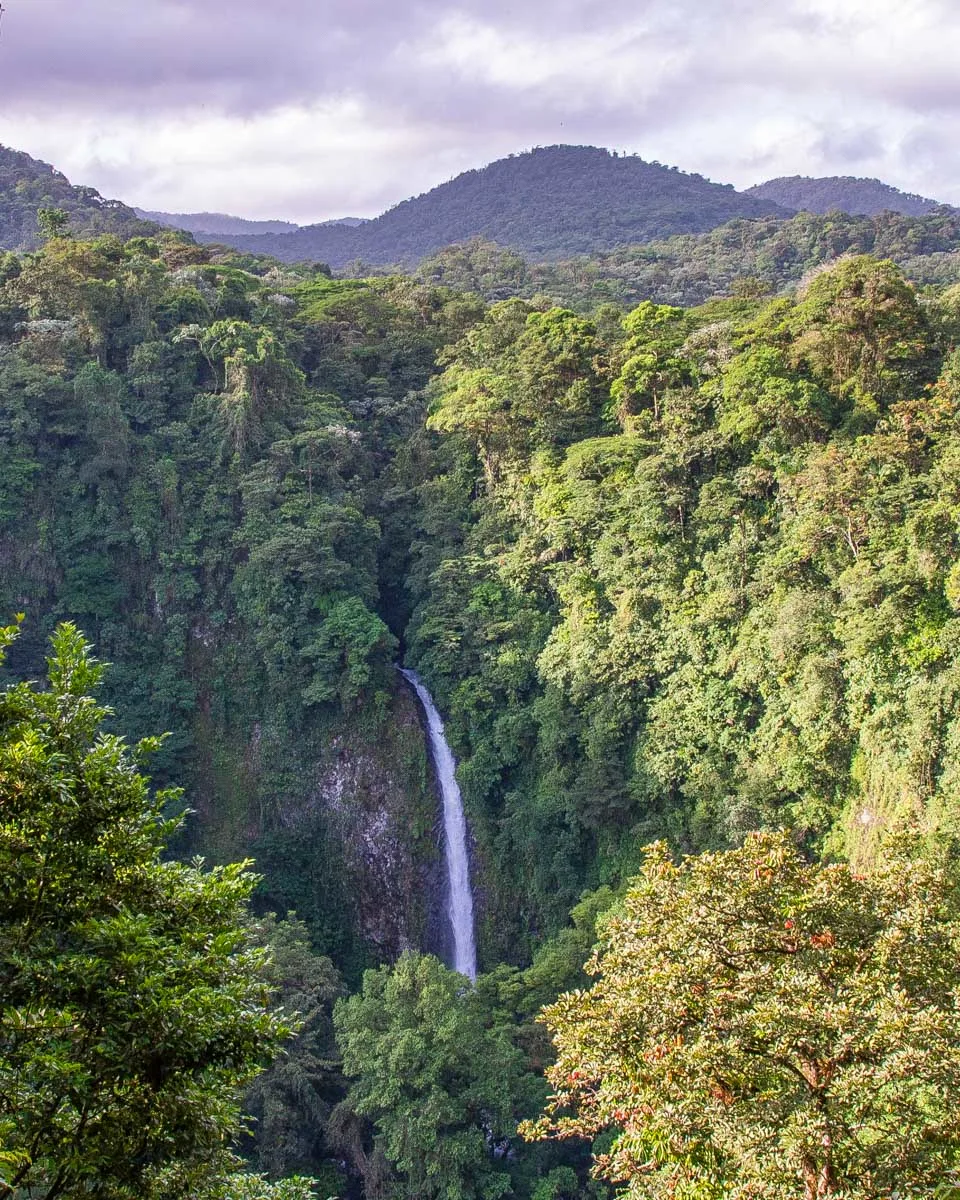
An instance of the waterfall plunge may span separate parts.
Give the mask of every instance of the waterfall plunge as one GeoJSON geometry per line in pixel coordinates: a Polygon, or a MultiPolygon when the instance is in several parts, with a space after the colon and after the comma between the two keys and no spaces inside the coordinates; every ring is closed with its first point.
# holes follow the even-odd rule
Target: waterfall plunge
{"type": "Polygon", "coordinates": [[[443,722],[427,689],[414,670],[399,668],[400,672],[414,689],[426,715],[431,752],[443,801],[445,849],[449,891],[448,910],[454,941],[454,969],[474,982],[477,974],[472,893],[470,887],[466,824],[459,787],[455,775],[455,761],[445,738],[443,722]]]}

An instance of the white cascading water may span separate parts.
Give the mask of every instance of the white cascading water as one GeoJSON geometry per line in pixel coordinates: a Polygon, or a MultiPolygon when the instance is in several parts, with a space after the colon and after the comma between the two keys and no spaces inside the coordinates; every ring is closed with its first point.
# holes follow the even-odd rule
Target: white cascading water
{"type": "Polygon", "coordinates": [[[470,884],[467,845],[467,830],[460,791],[455,774],[456,763],[445,738],[443,722],[430,694],[414,670],[399,668],[400,672],[414,689],[426,714],[431,750],[443,801],[446,861],[449,887],[448,911],[453,933],[454,953],[453,968],[475,982],[477,973],[472,892],[470,884]]]}

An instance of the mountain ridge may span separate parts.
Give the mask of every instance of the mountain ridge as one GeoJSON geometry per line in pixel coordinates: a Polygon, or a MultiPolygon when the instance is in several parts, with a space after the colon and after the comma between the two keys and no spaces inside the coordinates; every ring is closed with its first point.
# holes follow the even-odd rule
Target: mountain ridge
{"type": "Polygon", "coordinates": [[[920,195],[903,192],[879,180],[845,176],[782,176],[742,191],[657,162],[592,146],[555,145],[524,151],[462,173],[440,185],[395,204],[371,220],[340,218],[303,226],[284,220],[255,220],[218,212],[172,213],[134,208],[102,197],[94,188],[74,186],[55,168],[22,152],[0,147],[0,248],[27,250],[39,244],[36,216],[39,207],[63,207],[73,231],[84,236],[113,231],[123,236],[154,233],[163,227],[187,231],[200,242],[226,245],[243,252],[269,255],[286,262],[319,261],[339,270],[353,263],[374,267],[412,267],[447,247],[481,239],[544,263],[651,244],[676,236],[707,234],[735,220],[785,221],[799,212],[875,216],[887,211],[913,217],[957,211],[920,195]]]}
{"type": "Polygon", "coordinates": [[[403,201],[355,229],[316,225],[291,233],[217,239],[246,252],[270,254],[285,261],[319,259],[339,269],[356,258],[373,265],[411,264],[447,245],[481,236],[531,256],[546,258],[595,251],[682,233],[704,232],[737,217],[790,216],[791,212],[767,200],[744,196],[728,184],[714,183],[697,174],[596,147],[562,146],[538,147],[465,172],[426,192],[403,201]]]}
{"type": "MultiPolygon", "coordinates": [[[[134,210],[140,218],[154,222],[164,227],[186,231],[195,235],[214,236],[222,235],[237,236],[253,236],[261,234],[284,234],[296,232],[306,227],[295,222],[278,219],[261,220],[241,217],[228,213],[205,211],[181,213],[158,210],[145,210],[135,206],[134,210]]],[[[321,226],[342,225],[353,227],[365,223],[364,218],[344,217],[316,223],[321,226]]]]}

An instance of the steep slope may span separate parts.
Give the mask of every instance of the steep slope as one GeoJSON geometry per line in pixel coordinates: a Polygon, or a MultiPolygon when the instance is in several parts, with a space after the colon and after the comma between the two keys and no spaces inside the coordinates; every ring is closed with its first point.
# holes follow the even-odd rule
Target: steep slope
{"type": "Polygon", "coordinates": [[[960,542],[953,517],[960,436],[957,288],[922,302],[891,263],[852,256],[817,274],[794,298],[728,302],[693,311],[642,303],[617,328],[608,310],[595,322],[530,301],[502,301],[445,356],[446,372],[430,385],[429,427],[446,439],[423,497],[405,658],[429,682],[459,761],[462,792],[477,841],[477,875],[487,889],[480,943],[511,953],[531,929],[553,928],[584,888],[633,872],[630,856],[657,835],[684,849],[713,848],[759,827],[791,826],[866,858],[883,822],[925,806],[932,822],[956,830],[960,700],[956,653],[960,631],[960,542]]]}
{"type": "Polygon", "coordinates": [[[357,228],[311,226],[293,234],[221,238],[239,249],[272,255],[285,261],[322,260],[338,268],[357,258],[372,264],[413,263],[445,246],[481,236],[534,257],[549,258],[608,249],[618,245],[644,242],[680,233],[704,232],[736,217],[789,215],[770,200],[740,195],[731,186],[712,183],[701,176],[592,147],[553,146],[499,160],[482,169],[469,171],[424,194],[404,202],[357,228]]]}
{"type": "Polygon", "coordinates": [[[388,566],[404,553],[402,540],[386,544],[390,516],[380,472],[423,416],[418,395],[433,372],[436,353],[480,313],[480,305],[400,280],[343,283],[273,270],[265,278],[174,238],[115,240],[52,239],[39,253],[0,263],[0,611],[29,614],[8,668],[32,679],[42,675],[47,633],[58,618],[72,619],[113,665],[104,696],[132,740],[156,728],[172,734],[150,764],[154,779],[183,781],[194,813],[178,849],[222,861],[254,854],[267,876],[262,902],[281,914],[295,908],[347,975],[411,946],[441,948],[431,898],[440,896],[434,823],[437,809],[416,702],[393,668],[398,644],[379,612],[401,629],[404,618],[391,612],[388,566]]]}
{"type": "Polygon", "coordinates": [[[916,194],[906,193],[877,179],[850,177],[829,177],[815,178],[800,176],[775,178],[745,190],[744,195],[771,202],[794,210],[824,214],[835,210],[856,215],[875,215],[885,211],[895,212],[910,216],[922,216],[936,209],[939,202],[916,194]]]}
{"type": "Polygon", "coordinates": [[[36,212],[41,207],[59,207],[69,215],[72,232],[84,235],[112,232],[124,237],[155,232],[156,226],[139,218],[134,210],[119,201],[104,199],[94,188],[72,186],[67,178],[53,167],[24,153],[0,146],[0,249],[33,249],[38,243],[36,212]]]}

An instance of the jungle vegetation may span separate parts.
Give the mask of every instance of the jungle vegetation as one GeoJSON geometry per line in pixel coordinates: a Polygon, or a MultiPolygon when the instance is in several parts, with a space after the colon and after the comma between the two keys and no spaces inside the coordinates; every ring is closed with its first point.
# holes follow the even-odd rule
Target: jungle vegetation
{"type": "MultiPolygon", "coordinates": [[[[541,295],[495,301],[421,277],[350,278],[199,246],[179,234],[85,240],[49,220],[41,249],[0,259],[0,609],[26,615],[4,665],[0,850],[24,878],[0,911],[0,961],[15,1020],[2,1027],[0,1171],[12,1196],[26,1168],[54,1195],[123,1196],[202,1152],[241,1156],[253,1174],[206,1182],[256,1200],[276,1182],[296,1196],[316,1178],[315,1195],[602,1199],[623,1182],[638,1194],[889,1196],[892,1170],[910,1187],[950,1180],[957,1138],[941,1096],[953,1085],[958,734],[960,290],[913,287],[893,262],[857,253],[823,267],[788,296],[745,287],[700,305],[559,306],[541,295]],[[419,670],[445,716],[473,834],[482,975],[473,990],[418,943],[387,957],[364,921],[332,829],[344,813],[317,793],[317,762],[334,746],[346,771],[356,736],[423,765],[416,734],[400,749],[398,657],[419,670]],[[159,1020],[177,1048],[195,1026],[149,1013],[150,1046],[130,1045],[131,978],[167,965],[177,989],[184,939],[211,989],[215,1031],[217,987],[236,987],[252,1023],[211,1046],[210,1069],[159,1159],[123,1140],[124,1086],[142,1092],[148,1112],[163,1074],[173,1103],[192,1077],[149,1059],[159,1020]],[[810,1148],[817,1096],[835,1086],[839,1107],[829,1170],[810,1148]],[[651,984],[681,970],[690,983],[689,1010],[643,1008],[651,984]],[[754,953],[744,929],[776,955],[777,971],[746,969],[731,991],[729,956],[754,953]],[[794,1065],[756,1079],[743,1064],[776,1035],[795,1040],[775,1053],[794,1065]],[[867,1146],[845,1141],[865,1093],[885,1104],[867,1146]],[[694,1129],[670,1080],[695,1078],[706,1116],[694,1129]],[[638,996],[625,1044],[604,1020],[620,994],[638,996]],[[99,1167],[79,1158],[91,1112],[104,1111],[99,1167]],[[49,846],[64,904],[35,882],[40,845],[49,846]],[[150,750],[150,787],[124,744],[168,731],[150,750]],[[592,1109],[589,1069],[602,1047],[611,1088],[592,1109]],[[785,1141],[766,1167],[752,1140],[774,1124],[785,1141]],[[264,1074],[251,1073],[288,1024],[290,1034],[264,1074]],[[22,1129],[58,1129],[56,1144],[23,1143],[22,1129]],[[857,1019],[880,992],[903,1005],[857,1019]],[[785,997],[805,988],[809,1001],[784,1022],[785,997]],[[157,930],[156,878],[173,888],[157,930]],[[895,1116],[903,1130],[898,1159],[886,1153],[895,1116]],[[660,1104],[677,1104],[676,1120],[647,1120],[660,1104]],[[114,1150],[137,1178],[110,1175],[114,1150]],[[210,1103],[213,1122],[186,1136],[210,1103]]],[[[407,835],[415,858],[436,852],[417,798],[407,835]]]]}
{"type": "Polygon", "coordinates": [[[960,223],[956,210],[941,206],[926,216],[910,217],[887,211],[870,218],[835,211],[822,216],[804,211],[788,219],[737,219],[700,235],[678,235],[665,240],[540,263],[481,239],[446,248],[422,262],[414,274],[420,280],[477,293],[490,300],[547,296],[555,303],[588,315],[605,302],[631,308],[646,299],[690,308],[732,294],[755,298],[793,291],[811,273],[843,256],[866,254],[895,261],[913,284],[942,288],[960,279],[960,223]]]}
{"type": "Polygon", "coordinates": [[[133,209],[119,201],[106,199],[91,187],[71,185],[65,176],[50,165],[21,152],[0,145],[0,250],[24,250],[36,248],[42,239],[37,210],[61,210],[76,233],[88,236],[110,232],[126,237],[154,232],[157,227],[153,223],[141,220],[133,209]]]}

